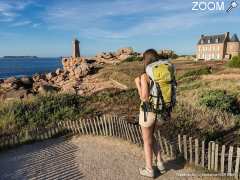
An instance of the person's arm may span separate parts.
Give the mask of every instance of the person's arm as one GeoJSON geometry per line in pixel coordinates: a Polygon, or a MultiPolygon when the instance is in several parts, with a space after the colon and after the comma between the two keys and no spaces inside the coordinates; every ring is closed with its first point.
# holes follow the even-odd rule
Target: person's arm
{"type": "Polygon", "coordinates": [[[149,89],[148,82],[148,78],[146,74],[142,74],[144,75],[141,75],[141,94],[140,99],[144,102],[148,102],[149,100],[149,89]]]}
{"type": "Polygon", "coordinates": [[[141,96],[141,76],[136,78],[135,77],[135,82],[138,92],[140,98],[141,96]]]}

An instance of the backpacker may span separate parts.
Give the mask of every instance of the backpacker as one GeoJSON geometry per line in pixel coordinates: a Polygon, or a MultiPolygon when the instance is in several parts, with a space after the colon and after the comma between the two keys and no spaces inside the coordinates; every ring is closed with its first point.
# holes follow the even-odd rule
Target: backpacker
{"type": "Polygon", "coordinates": [[[169,62],[166,60],[159,60],[159,61],[149,64],[146,68],[146,72],[150,79],[150,99],[149,101],[153,108],[156,113],[156,114],[160,114],[166,110],[168,111],[172,109],[176,102],[176,88],[175,73],[175,69],[173,65],[169,62]]]}

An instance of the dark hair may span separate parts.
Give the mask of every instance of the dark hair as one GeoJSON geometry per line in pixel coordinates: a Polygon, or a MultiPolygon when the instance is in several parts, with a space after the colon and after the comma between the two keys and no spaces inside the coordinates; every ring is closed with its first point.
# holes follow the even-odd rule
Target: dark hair
{"type": "Polygon", "coordinates": [[[158,60],[159,58],[159,56],[156,50],[154,49],[150,49],[146,50],[143,54],[143,61],[145,66],[147,66],[147,65],[152,63],[158,60]]]}

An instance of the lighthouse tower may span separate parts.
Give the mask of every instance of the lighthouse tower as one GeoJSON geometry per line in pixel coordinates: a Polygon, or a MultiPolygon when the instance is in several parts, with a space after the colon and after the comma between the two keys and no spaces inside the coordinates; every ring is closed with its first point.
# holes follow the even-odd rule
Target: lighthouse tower
{"type": "Polygon", "coordinates": [[[73,47],[72,57],[75,58],[80,57],[80,49],[79,45],[80,41],[79,43],[78,39],[75,38],[72,43],[73,47]]]}

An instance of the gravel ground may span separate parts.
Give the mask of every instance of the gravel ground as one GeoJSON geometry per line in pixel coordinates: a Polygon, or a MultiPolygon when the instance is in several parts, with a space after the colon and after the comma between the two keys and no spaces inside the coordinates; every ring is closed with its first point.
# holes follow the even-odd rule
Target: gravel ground
{"type": "MultiPolygon", "coordinates": [[[[70,139],[58,138],[23,146],[0,153],[0,180],[27,180],[31,179],[42,180],[53,180],[57,179],[72,180],[76,180],[80,179],[87,180],[140,180],[149,179],[139,176],[138,167],[144,167],[144,158],[142,149],[137,146],[124,141],[108,137],[77,136],[70,139]]],[[[203,178],[182,177],[177,176],[177,173],[193,173],[191,169],[184,168],[184,164],[177,161],[170,161],[170,160],[165,163],[167,170],[166,174],[160,175],[159,173],[156,179],[166,180],[181,179],[201,179],[203,178]]],[[[214,179],[212,178],[204,178],[205,179],[214,179]]]]}

